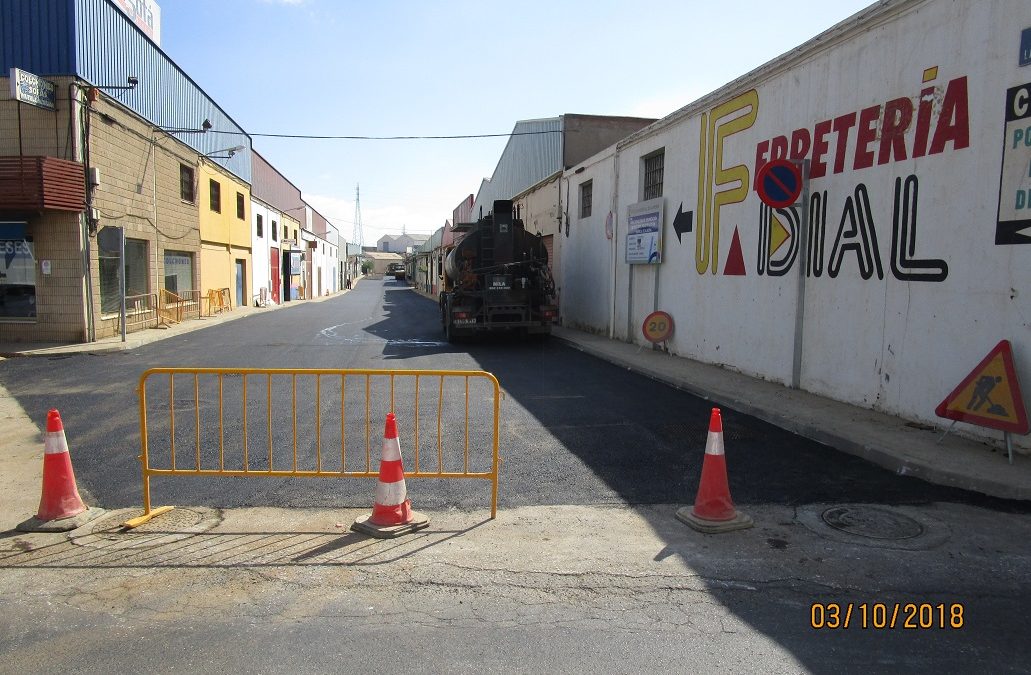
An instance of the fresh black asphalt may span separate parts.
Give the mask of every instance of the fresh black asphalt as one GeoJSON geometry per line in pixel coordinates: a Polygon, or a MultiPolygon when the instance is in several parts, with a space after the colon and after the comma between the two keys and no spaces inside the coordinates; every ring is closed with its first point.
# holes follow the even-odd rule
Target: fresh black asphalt
{"type": "MultiPolygon", "coordinates": [[[[698,483],[711,405],[696,397],[582,353],[556,339],[524,340],[511,336],[446,344],[435,303],[397,281],[366,279],[344,294],[319,302],[304,302],[183,334],[129,351],[44,358],[8,359],[0,364],[0,380],[41,428],[51,407],[62,413],[79,485],[105,509],[141,505],[137,380],[146,369],[156,367],[408,369],[484,370],[495,374],[504,390],[500,443],[502,461],[498,507],[561,504],[677,504],[693,502],[698,483]]],[[[963,502],[1004,510],[1025,511],[1023,506],[901,476],[725,408],[723,419],[732,498],[740,505],[858,502],[892,504],[963,502]]],[[[309,479],[177,477],[154,479],[154,502],[204,506],[365,507],[371,504],[372,486],[368,480],[324,478],[309,479]]],[[[489,504],[489,488],[479,481],[410,480],[409,493],[419,509],[480,509],[489,504]]],[[[276,418],[274,446],[293,445],[291,425],[279,411],[276,418]]],[[[223,434],[241,434],[238,420],[227,414],[223,434]]],[[[371,422],[377,436],[383,421],[371,422]]],[[[474,401],[475,415],[483,405],[474,401]]]]}

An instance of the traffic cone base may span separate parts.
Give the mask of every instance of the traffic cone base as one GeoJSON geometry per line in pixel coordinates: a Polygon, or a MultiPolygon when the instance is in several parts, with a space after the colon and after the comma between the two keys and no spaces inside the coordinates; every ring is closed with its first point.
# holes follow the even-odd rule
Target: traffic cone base
{"type": "Polygon", "coordinates": [[[88,508],[75,516],[54,519],[49,521],[43,521],[36,517],[31,518],[17,525],[16,530],[23,532],[66,532],[79,528],[104,514],[106,510],[96,507],[88,508]]]}
{"type": "Polygon", "coordinates": [[[693,513],[693,507],[682,507],[676,511],[676,518],[697,531],[708,534],[719,533],[749,528],[754,525],[753,519],[747,515],[737,511],[731,519],[718,521],[700,518],[693,513]]]}
{"type": "Polygon", "coordinates": [[[410,511],[411,520],[406,523],[395,525],[377,525],[371,522],[372,514],[359,516],[351,526],[351,530],[377,538],[384,539],[399,537],[428,527],[430,522],[429,517],[419,512],[410,511]]]}

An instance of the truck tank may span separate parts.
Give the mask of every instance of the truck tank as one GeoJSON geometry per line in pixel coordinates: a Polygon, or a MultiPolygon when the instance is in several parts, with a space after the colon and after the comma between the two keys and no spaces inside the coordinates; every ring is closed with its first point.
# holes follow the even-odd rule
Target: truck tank
{"type": "Polygon", "coordinates": [[[553,304],[555,289],[547,263],[548,255],[542,236],[526,232],[523,222],[514,216],[512,201],[497,200],[491,213],[480,219],[464,238],[447,254],[443,263],[445,288],[440,297],[441,319],[449,340],[459,336],[502,330],[515,329],[528,334],[549,334],[552,322],[558,318],[558,307],[553,304]]]}

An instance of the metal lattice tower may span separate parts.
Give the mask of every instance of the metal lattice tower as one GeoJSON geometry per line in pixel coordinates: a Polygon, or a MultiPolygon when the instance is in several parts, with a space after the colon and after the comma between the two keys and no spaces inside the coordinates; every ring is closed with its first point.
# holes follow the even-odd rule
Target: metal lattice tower
{"type": "Polygon", "coordinates": [[[360,186],[356,184],[355,216],[354,217],[354,228],[352,237],[352,241],[357,244],[360,248],[364,245],[360,204],[360,186]]]}

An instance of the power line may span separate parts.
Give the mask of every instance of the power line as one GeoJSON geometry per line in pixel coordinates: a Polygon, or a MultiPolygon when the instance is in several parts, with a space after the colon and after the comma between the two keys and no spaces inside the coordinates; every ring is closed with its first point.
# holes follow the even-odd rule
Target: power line
{"type": "Polygon", "coordinates": [[[209,129],[204,133],[215,134],[223,134],[246,135],[250,137],[287,138],[293,139],[338,140],[443,140],[489,138],[562,133],[562,130],[555,130],[520,132],[488,134],[482,134],[407,136],[365,136],[343,135],[314,135],[240,132],[209,129]]]}

